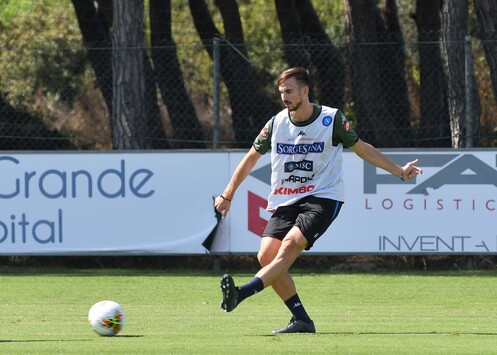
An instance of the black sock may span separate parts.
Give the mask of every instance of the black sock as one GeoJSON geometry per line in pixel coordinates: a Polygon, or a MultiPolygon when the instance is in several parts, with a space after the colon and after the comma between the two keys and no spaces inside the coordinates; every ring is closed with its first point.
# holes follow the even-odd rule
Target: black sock
{"type": "Polygon", "coordinates": [[[299,297],[297,293],[294,295],[284,302],[285,304],[292,313],[295,318],[299,320],[301,320],[308,323],[312,322],[312,321],[305,310],[299,297]]]}
{"type": "Polygon", "coordinates": [[[264,285],[262,281],[259,277],[254,277],[253,279],[238,288],[238,303],[264,289],[264,285]]]}

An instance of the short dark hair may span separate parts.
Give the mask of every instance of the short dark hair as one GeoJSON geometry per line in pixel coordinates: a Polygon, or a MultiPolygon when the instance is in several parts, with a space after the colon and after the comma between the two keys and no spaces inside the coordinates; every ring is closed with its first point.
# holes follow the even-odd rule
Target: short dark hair
{"type": "Polygon", "coordinates": [[[297,82],[302,85],[310,87],[310,76],[308,70],[302,67],[293,67],[288,69],[281,73],[277,81],[278,85],[280,85],[286,80],[290,78],[294,77],[297,82]]]}

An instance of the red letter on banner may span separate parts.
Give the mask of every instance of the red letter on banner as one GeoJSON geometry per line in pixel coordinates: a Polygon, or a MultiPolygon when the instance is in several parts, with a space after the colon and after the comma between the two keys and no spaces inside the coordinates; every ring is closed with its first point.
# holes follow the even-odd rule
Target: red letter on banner
{"type": "Polygon", "coordinates": [[[267,203],[266,199],[262,198],[259,196],[249,191],[248,192],[248,230],[261,237],[268,221],[260,217],[260,210],[261,208],[265,209],[267,207],[267,203]]]}

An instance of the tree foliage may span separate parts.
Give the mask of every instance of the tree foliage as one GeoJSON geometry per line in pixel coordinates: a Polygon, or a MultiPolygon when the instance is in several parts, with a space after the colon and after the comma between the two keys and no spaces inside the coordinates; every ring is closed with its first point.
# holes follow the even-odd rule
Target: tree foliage
{"type": "MultiPolygon", "coordinates": [[[[53,128],[69,127],[73,129],[102,127],[109,126],[112,113],[112,88],[103,91],[93,53],[85,42],[87,37],[80,31],[73,3],[91,3],[108,12],[113,0],[0,0],[0,93],[11,108],[40,114],[41,121],[51,123],[53,128]],[[68,125],[68,112],[85,124],[76,125],[75,120],[68,125]]],[[[344,100],[343,111],[354,121],[363,125],[368,118],[368,109],[379,105],[380,112],[396,115],[392,128],[403,129],[419,128],[420,141],[432,132],[435,136],[425,140],[425,147],[435,142],[447,142],[447,119],[443,90],[448,74],[438,59],[448,55],[433,48],[418,46],[416,41],[423,38],[441,43],[443,32],[426,36],[418,32],[419,24],[412,14],[420,15],[416,10],[422,0],[378,0],[369,2],[378,13],[371,29],[382,32],[390,45],[388,51],[378,51],[376,58],[379,76],[383,70],[397,73],[388,75],[390,81],[395,76],[397,84],[378,83],[377,93],[391,94],[391,103],[384,99],[374,100],[362,110],[358,97],[367,98],[351,82],[357,66],[347,55],[344,1],[300,0],[287,3],[307,4],[300,11],[313,7],[316,16],[308,24],[308,29],[321,27],[319,35],[331,41],[344,61],[347,76],[344,84],[339,84],[344,100]],[[425,90],[429,81],[440,93],[432,94],[425,90]],[[438,76],[427,76],[427,71],[433,71],[435,63],[438,76]],[[393,59],[389,64],[382,63],[385,57],[393,59]],[[398,14],[381,9],[395,9],[398,14]],[[437,106],[433,109],[428,108],[432,102],[437,106]]],[[[212,59],[203,46],[187,1],[171,1],[170,31],[159,26],[152,31],[148,8],[160,8],[164,3],[144,0],[145,41],[146,45],[144,74],[146,94],[146,116],[154,120],[153,126],[159,137],[153,137],[150,132],[144,133],[156,141],[166,132],[169,136],[182,131],[180,127],[185,118],[196,114],[204,132],[210,132],[212,99],[212,59]],[[170,88],[183,86],[183,98],[188,96],[195,107],[183,111],[169,94],[181,91],[170,88]],[[168,58],[165,65],[157,61],[158,56],[148,46],[159,43],[163,58],[168,58]],[[175,78],[163,76],[170,59],[176,70],[175,78]],[[152,41],[153,32],[167,37],[165,42],[152,41]],[[156,128],[159,107],[165,127],[156,128]]],[[[281,28],[275,1],[261,0],[236,0],[239,17],[222,12],[220,7],[234,1],[205,0],[206,8],[218,35],[228,40],[250,60],[249,66],[242,62],[235,64],[236,74],[254,81],[247,87],[236,88],[236,75],[221,85],[221,107],[226,131],[234,121],[239,128],[248,117],[237,113],[248,90],[261,93],[251,106],[258,108],[261,102],[265,108],[246,122],[252,122],[248,135],[252,136],[276,105],[280,104],[274,78],[291,63],[285,55],[281,28]],[[240,29],[233,27],[239,18],[240,29]]],[[[489,51],[495,39],[490,32],[481,31],[474,7],[492,4],[491,0],[469,1],[468,28],[464,31],[476,39],[483,33],[485,47],[475,48],[473,54],[475,71],[479,76],[475,82],[485,106],[480,117],[487,131],[495,130],[497,126],[491,107],[496,108],[495,93],[491,86],[496,80],[489,79],[488,61],[492,60],[489,51]]],[[[312,73],[327,80],[316,92],[323,92],[341,79],[323,70],[316,70],[312,73]]],[[[393,137],[380,134],[371,142],[383,146],[398,146],[394,132],[393,137]]],[[[299,43],[303,44],[310,58],[309,43],[305,32],[301,27],[299,43]]],[[[373,116],[373,126],[386,122],[381,113],[373,116]]],[[[247,140],[251,139],[235,137],[238,133],[225,131],[224,137],[247,140]]],[[[326,66],[328,55],[322,55],[318,60],[326,66]]],[[[107,72],[107,84],[110,65],[100,64],[107,72]]],[[[324,100],[323,104],[340,106],[340,104],[324,100]]],[[[191,139],[197,141],[206,139],[199,135],[191,139]]],[[[186,142],[188,137],[181,136],[180,140],[186,142]]],[[[480,11],[480,22],[485,19],[480,11]]],[[[491,74],[495,76],[492,61],[491,74]]],[[[276,0],[283,6],[287,2],[276,0]]]]}
{"type": "Polygon", "coordinates": [[[27,106],[35,100],[38,95],[47,95],[50,103],[54,104],[60,101],[68,103],[72,103],[80,87],[89,84],[89,75],[86,56],[81,45],[81,34],[73,17],[66,16],[68,12],[72,10],[70,6],[61,6],[47,7],[36,1],[31,11],[37,16],[17,16],[11,7],[9,12],[16,15],[2,20],[0,27],[0,48],[5,49],[0,51],[0,91],[5,95],[8,102],[15,106],[27,106]]]}

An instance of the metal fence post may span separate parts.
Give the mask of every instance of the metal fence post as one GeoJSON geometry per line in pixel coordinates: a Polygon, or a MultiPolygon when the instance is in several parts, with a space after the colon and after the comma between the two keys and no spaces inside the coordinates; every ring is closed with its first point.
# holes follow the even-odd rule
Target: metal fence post
{"type": "Polygon", "coordinates": [[[465,98],[466,120],[466,148],[473,147],[473,132],[474,128],[473,121],[473,74],[472,51],[472,45],[470,36],[465,36],[465,98]]]}
{"type": "Polygon", "coordinates": [[[220,37],[214,37],[213,40],[213,149],[219,149],[221,133],[220,116],[220,78],[221,80],[220,71],[220,37]]]}

